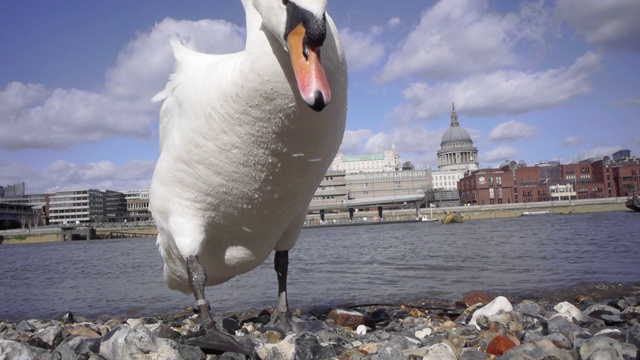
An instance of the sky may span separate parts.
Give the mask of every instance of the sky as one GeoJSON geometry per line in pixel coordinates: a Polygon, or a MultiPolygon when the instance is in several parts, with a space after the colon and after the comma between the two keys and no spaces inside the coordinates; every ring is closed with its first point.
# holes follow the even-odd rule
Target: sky
{"type": "MultiPolygon", "coordinates": [[[[554,1],[466,0],[420,1],[373,0],[328,0],[328,11],[340,30],[349,68],[349,105],[342,154],[371,154],[396,145],[402,161],[411,161],[416,167],[437,169],[437,154],[444,131],[449,127],[453,102],[461,125],[468,130],[478,150],[481,168],[497,167],[506,160],[523,160],[529,165],[552,160],[567,163],[605,156],[624,148],[640,156],[640,21],[640,0],[558,0],[554,1]]],[[[201,52],[226,53],[243,50],[245,34],[244,11],[239,0],[57,0],[1,0],[0,6],[0,186],[25,182],[27,194],[88,187],[124,191],[148,188],[158,154],[158,104],[149,100],[163,88],[174,64],[168,40],[175,35],[201,52]]]]}

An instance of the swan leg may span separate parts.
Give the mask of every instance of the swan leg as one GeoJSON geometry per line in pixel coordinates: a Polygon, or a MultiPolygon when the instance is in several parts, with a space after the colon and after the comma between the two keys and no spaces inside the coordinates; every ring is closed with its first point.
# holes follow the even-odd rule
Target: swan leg
{"type": "Polygon", "coordinates": [[[209,309],[208,303],[205,298],[205,291],[206,273],[204,267],[201,265],[196,256],[191,256],[187,258],[187,268],[188,278],[194,295],[196,299],[199,312],[199,316],[202,320],[202,329],[196,333],[187,335],[184,339],[186,344],[202,348],[222,351],[238,353],[250,356],[254,356],[254,344],[246,345],[240,344],[234,337],[221,331],[213,319],[209,309]]]}
{"type": "Polygon", "coordinates": [[[278,281],[278,303],[276,309],[268,326],[273,327],[281,331],[285,334],[292,329],[291,323],[292,315],[288,305],[287,288],[287,282],[288,266],[289,262],[288,257],[288,251],[276,251],[274,259],[274,268],[276,272],[278,281]]]}
{"type": "Polygon", "coordinates": [[[287,293],[287,282],[288,266],[289,262],[288,257],[288,251],[276,251],[274,261],[274,267],[277,274],[279,294],[278,299],[278,304],[270,322],[267,324],[267,328],[271,328],[281,332],[286,335],[290,330],[295,333],[310,332],[316,332],[325,328],[321,320],[316,320],[308,321],[297,319],[293,319],[292,313],[289,307],[287,293]]]}

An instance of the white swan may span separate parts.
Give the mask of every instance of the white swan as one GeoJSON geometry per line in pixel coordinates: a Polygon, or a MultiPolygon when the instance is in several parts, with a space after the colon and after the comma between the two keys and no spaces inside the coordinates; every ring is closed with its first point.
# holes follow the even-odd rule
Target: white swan
{"type": "Polygon", "coordinates": [[[163,102],[160,114],[160,154],[152,180],[150,207],[159,232],[157,243],[164,262],[164,276],[169,288],[194,293],[206,330],[199,340],[202,346],[247,353],[251,351],[217,329],[210,315],[204,295],[204,286],[219,284],[259,266],[275,249],[275,267],[278,275],[279,299],[273,323],[286,329],[290,315],[286,295],[286,277],[289,251],[297,241],[311,199],[340,145],[345,126],[347,93],[347,72],[345,59],[336,26],[326,12],[326,0],[242,0],[246,15],[247,38],[245,51],[226,55],[203,54],[186,48],[178,41],[172,41],[177,66],[165,89],[153,99],[163,102]]]}

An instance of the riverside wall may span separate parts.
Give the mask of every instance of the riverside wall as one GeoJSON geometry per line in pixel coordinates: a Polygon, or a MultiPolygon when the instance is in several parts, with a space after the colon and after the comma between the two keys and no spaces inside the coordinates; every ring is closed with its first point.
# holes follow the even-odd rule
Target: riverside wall
{"type": "MultiPolygon", "coordinates": [[[[524,212],[547,211],[551,214],[565,214],[592,213],[616,211],[632,211],[625,207],[626,198],[611,198],[580,200],[573,200],[526,203],[484,205],[437,208],[420,208],[420,215],[430,217],[441,220],[446,216],[446,212],[457,212],[461,214],[464,220],[473,220],[503,218],[522,216],[524,212]]],[[[60,228],[56,227],[40,227],[42,228],[5,230],[0,232],[0,244],[18,244],[60,241],[60,228]]],[[[104,238],[109,232],[116,231],[139,232],[144,237],[157,234],[156,229],[148,227],[129,227],[124,228],[120,227],[108,228],[97,228],[98,238],[104,238]]],[[[404,220],[415,219],[415,209],[385,209],[382,214],[386,220],[404,220]]],[[[353,218],[362,221],[375,221],[378,214],[377,210],[372,211],[358,211],[353,218]]],[[[330,221],[334,219],[343,220],[348,219],[348,213],[326,214],[326,219],[330,221]]],[[[311,218],[312,222],[320,219],[311,218]]]]}

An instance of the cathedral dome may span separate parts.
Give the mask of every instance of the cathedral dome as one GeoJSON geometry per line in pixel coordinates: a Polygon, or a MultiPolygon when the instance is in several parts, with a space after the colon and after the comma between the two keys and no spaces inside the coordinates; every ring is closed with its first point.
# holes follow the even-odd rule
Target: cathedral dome
{"type": "Polygon", "coordinates": [[[454,126],[448,128],[443,135],[442,139],[441,146],[452,143],[458,143],[462,142],[471,144],[473,142],[470,135],[467,130],[462,127],[458,126],[454,126]]]}
{"type": "Polygon", "coordinates": [[[446,145],[458,143],[462,145],[472,145],[473,142],[469,133],[466,129],[460,126],[459,123],[457,114],[455,110],[455,106],[453,106],[452,111],[451,120],[451,124],[449,128],[444,132],[441,143],[441,147],[446,145]]]}

